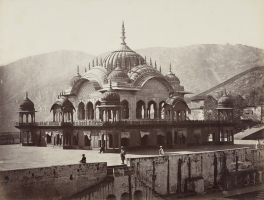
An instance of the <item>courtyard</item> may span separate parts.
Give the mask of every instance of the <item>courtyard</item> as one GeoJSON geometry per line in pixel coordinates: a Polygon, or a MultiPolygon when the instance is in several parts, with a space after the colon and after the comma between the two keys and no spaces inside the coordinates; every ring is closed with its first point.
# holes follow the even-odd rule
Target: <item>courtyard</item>
{"type": "MultiPolygon", "coordinates": [[[[82,154],[86,154],[87,163],[102,162],[107,162],[108,166],[116,165],[120,165],[121,163],[120,155],[117,153],[103,153],[99,154],[99,149],[87,150],[63,150],[61,146],[55,146],[49,145],[46,147],[37,147],[23,146],[20,144],[16,144],[12,145],[0,145],[0,171],[10,170],[30,168],[45,167],[59,165],[63,165],[74,164],[79,163],[79,160],[81,160],[82,154]]],[[[255,141],[249,141],[237,140],[234,145],[217,145],[197,146],[185,148],[177,149],[168,149],[164,148],[165,155],[178,154],[188,154],[198,152],[240,148],[245,147],[255,148],[255,141]]],[[[127,158],[158,156],[158,152],[159,148],[153,149],[144,149],[131,151],[127,151],[126,159],[127,158]]]]}

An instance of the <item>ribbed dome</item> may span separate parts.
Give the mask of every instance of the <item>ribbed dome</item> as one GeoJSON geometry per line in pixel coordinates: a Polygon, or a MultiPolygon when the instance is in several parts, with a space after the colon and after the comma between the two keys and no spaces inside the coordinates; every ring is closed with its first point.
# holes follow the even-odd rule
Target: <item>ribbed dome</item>
{"type": "Polygon", "coordinates": [[[54,109],[56,105],[61,107],[63,109],[67,107],[71,109],[72,109],[76,110],[75,109],[71,101],[68,101],[70,100],[66,97],[62,96],[63,97],[58,98],[52,106],[51,109],[52,110],[54,109]]]}
{"type": "Polygon", "coordinates": [[[30,111],[34,112],[35,111],[34,104],[28,97],[27,93],[26,92],[26,97],[20,105],[20,106],[19,110],[22,111],[30,111]]]}
{"type": "Polygon", "coordinates": [[[171,83],[181,84],[180,83],[180,81],[178,77],[170,71],[169,73],[165,75],[166,80],[170,82],[171,83]]]}
{"type": "Polygon", "coordinates": [[[106,102],[113,103],[120,103],[120,95],[113,90],[111,86],[111,81],[110,83],[110,87],[108,91],[107,91],[103,94],[103,98],[101,98],[102,103],[108,103],[106,102]]]}
{"type": "Polygon", "coordinates": [[[227,96],[226,91],[223,96],[218,100],[218,104],[217,109],[232,109],[233,107],[233,101],[231,97],[227,96]]]}
{"type": "Polygon", "coordinates": [[[70,80],[69,85],[71,88],[74,84],[74,83],[78,81],[81,77],[80,75],[77,75],[75,76],[70,80]]]}
{"type": "Polygon", "coordinates": [[[129,80],[129,78],[126,72],[121,68],[120,67],[119,65],[117,68],[116,68],[109,74],[107,79],[110,81],[115,82],[128,82],[129,80]]]}
{"type": "Polygon", "coordinates": [[[116,68],[117,66],[117,60],[122,68],[127,72],[129,70],[133,67],[144,63],[145,61],[143,57],[137,53],[133,51],[126,45],[125,40],[126,37],[125,36],[124,24],[122,24],[122,35],[121,37],[122,41],[121,46],[118,50],[114,51],[107,56],[105,58],[103,62],[104,67],[107,68],[108,71],[110,71],[116,68]]]}
{"type": "Polygon", "coordinates": [[[171,69],[171,65],[170,64],[170,69],[169,73],[165,75],[166,80],[170,82],[172,84],[180,84],[180,80],[179,79],[176,75],[172,73],[171,69]]]}

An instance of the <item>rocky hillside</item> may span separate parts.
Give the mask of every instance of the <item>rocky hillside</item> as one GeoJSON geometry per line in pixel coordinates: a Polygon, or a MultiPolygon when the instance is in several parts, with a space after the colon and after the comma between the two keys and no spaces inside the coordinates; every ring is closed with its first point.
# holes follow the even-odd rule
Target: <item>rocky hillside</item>
{"type": "Polygon", "coordinates": [[[257,66],[264,66],[264,50],[242,45],[209,45],[198,45],[176,48],[152,48],[137,50],[142,56],[146,55],[148,63],[151,55],[152,63],[157,60],[157,65],[161,67],[163,74],[168,73],[170,62],[176,75],[180,80],[185,89],[186,90],[197,94],[209,89],[242,72],[257,66]]]}
{"type": "MultiPolygon", "coordinates": [[[[5,131],[18,131],[14,126],[14,121],[18,121],[18,113],[19,105],[23,100],[25,96],[25,92],[28,91],[29,97],[35,104],[35,108],[38,112],[36,114],[36,120],[40,121],[45,120],[50,120],[51,118],[50,109],[59,92],[66,89],[70,80],[76,73],[77,65],[87,66],[94,56],[82,52],[70,51],[59,51],[25,58],[4,66],[0,67],[0,82],[1,80],[0,89],[0,116],[1,126],[0,132],[5,131]]],[[[84,73],[84,67],[80,68],[80,73],[84,73]]]]}
{"type": "MultiPolygon", "coordinates": [[[[96,57],[82,52],[72,51],[59,51],[25,58],[4,66],[0,66],[0,122],[1,120],[0,132],[5,131],[17,131],[14,127],[14,121],[18,121],[18,115],[16,112],[25,95],[28,90],[30,99],[35,103],[35,107],[38,112],[36,115],[36,121],[51,120],[50,108],[60,91],[66,89],[69,81],[76,73],[76,66],[80,64],[80,74],[84,74],[84,68],[88,68],[88,64],[96,57]]],[[[185,90],[190,91],[196,94],[205,91],[242,72],[255,67],[264,65],[264,51],[256,48],[240,45],[193,45],[193,46],[174,48],[151,48],[134,50],[140,54],[147,57],[147,63],[151,56],[153,66],[156,59],[158,67],[161,66],[163,75],[169,71],[169,64],[171,63],[174,72],[180,79],[181,85],[185,86],[185,90]]]]}
{"type": "Polygon", "coordinates": [[[245,99],[248,105],[258,106],[259,104],[258,100],[260,96],[264,95],[264,66],[260,67],[256,67],[245,71],[233,77],[214,87],[204,92],[197,95],[198,96],[212,95],[215,99],[219,99],[222,95],[224,90],[226,90],[228,94],[230,94],[233,96],[239,95],[245,99]]]}

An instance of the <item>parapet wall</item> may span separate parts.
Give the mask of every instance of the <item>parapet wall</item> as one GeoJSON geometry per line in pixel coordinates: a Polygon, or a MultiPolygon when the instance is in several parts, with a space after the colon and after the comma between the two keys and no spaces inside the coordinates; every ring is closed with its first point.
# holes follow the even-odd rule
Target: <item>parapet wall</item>
{"type": "Polygon", "coordinates": [[[1,180],[0,195],[1,199],[16,199],[20,198],[27,197],[27,199],[47,199],[56,197],[68,197],[72,195],[82,191],[103,181],[107,174],[107,165],[106,161],[101,163],[95,163],[79,164],[38,168],[4,171],[0,171],[0,182],[1,180]]]}
{"type": "Polygon", "coordinates": [[[212,188],[217,185],[221,176],[224,174],[223,170],[227,169],[230,172],[241,171],[262,168],[264,167],[264,149],[259,149],[240,148],[236,149],[210,152],[186,154],[182,155],[157,156],[155,157],[129,158],[130,166],[134,168],[136,177],[161,195],[184,192],[188,189],[190,181],[194,185],[201,180],[203,180],[204,188],[199,188],[201,189],[195,192],[203,192],[204,189],[208,188],[212,188]]]}

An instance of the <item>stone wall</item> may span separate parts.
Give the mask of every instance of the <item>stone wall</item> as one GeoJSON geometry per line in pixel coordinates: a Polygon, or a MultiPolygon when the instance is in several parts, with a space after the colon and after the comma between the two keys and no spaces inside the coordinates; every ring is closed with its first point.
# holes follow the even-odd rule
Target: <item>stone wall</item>
{"type": "Polygon", "coordinates": [[[137,179],[142,180],[145,184],[153,189],[161,195],[184,192],[187,190],[187,183],[191,180],[193,185],[203,180],[204,184],[204,189],[209,188],[213,188],[219,181],[224,169],[228,169],[229,172],[241,171],[242,170],[256,169],[264,166],[264,149],[256,149],[240,148],[236,149],[210,152],[196,153],[182,155],[158,156],[154,157],[134,158],[129,159],[130,166],[134,168],[137,179]]]}
{"type": "Polygon", "coordinates": [[[87,189],[101,182],[105,179],[107,172],[107,163],[103,162],[104,163],[95,163],[79,164],[60,166],[54,166],[41,168],[23,169],[19,170],[3,171],[0,172],[0,179],[1,183],[0,194],[1,199],[10,199],[27,197],[27,199],[36,199],[38,198],[47,199],[55,197],[68,197],[72,195],[87,189]]]}

